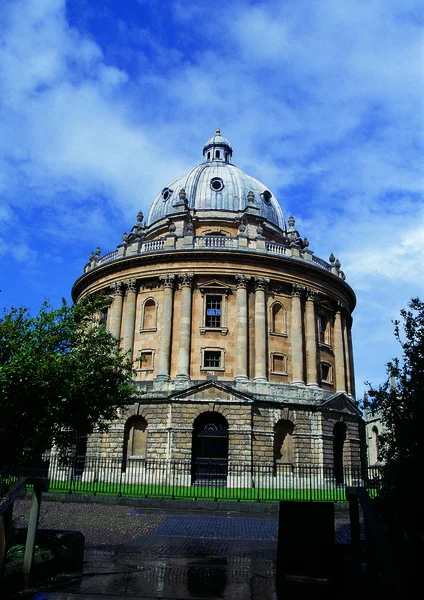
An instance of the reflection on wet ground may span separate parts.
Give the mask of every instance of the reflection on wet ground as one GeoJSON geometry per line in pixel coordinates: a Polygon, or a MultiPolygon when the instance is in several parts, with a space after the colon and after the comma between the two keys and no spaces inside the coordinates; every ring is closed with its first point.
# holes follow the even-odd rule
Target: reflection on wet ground
{"type": "MultiPolygon", "coordinates": [[[[135,519],[133,533],[127,529],[125,533],[107,531],[101,518],[102,507],[98,506],[99,522],[97,531],[95,519],[90,517],[90,529],[84,530],[87,542],[83,573],[68,577],[50,586],[19,596],[26,599],[41,600],[112,599],[120,598],[145,599],[186,599],[219,598],[231,600],[260,600],[301,597],[306,592],[307,584],[297,593],[297,588],[287,589],[278,595],[276,589],[276,562],[278,526],[277,515],[238,516],[172,515],[161,514],[158,519],[126,507],[129,520],[135,519]],[[142,528],[136,526],[136,522],[144,519],[152,524],[141,533],[142,528]],[[118,537],[112,537],[112,533],[118,533],[118,537]]],[[[315,582],[313,593],[315,598],[321,598],[319,586],[315,582]]],[[[338,531],[342,533],[346,523],[345,517],[339,524],[338,531]]],[[[323,597],[329,597],[327,588],[323,589],[323,597]]]]}

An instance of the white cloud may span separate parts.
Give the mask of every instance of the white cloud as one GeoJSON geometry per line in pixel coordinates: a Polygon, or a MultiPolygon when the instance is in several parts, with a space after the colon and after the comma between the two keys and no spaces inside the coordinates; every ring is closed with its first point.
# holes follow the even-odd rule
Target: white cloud
{"type": "Polygon", "coordinates": [[[293,213],[302,236],[309,237],[312,250],[326,259],[332,250],[339,257],[359,300],[355,318],[360,378],[366,375],[367,347],[362,340],[371,336],[383,368],[391,331],[390,321],[411,296],[424,289],[419,275],[423,261],[423,215],[419,199],[424,187],[421,167],[423,107],[422,46],[419,33],[419,2],[410,0],[330,0],[324,3],[307,0],[254,2],[238,0],[230,4],[138,2],[139,6],[155,12],[163,28],[123,19],[109,24],[112,35],[96,38],[87,18],[71,28],[69,12],[89,10],[89,5],[61,0],[17,0],[5,3],[1,17],[0,82],[2,93],[0,100],[0,216],[4,251],[20,233],[14,257],[25,262],[25,249],[34,256],[40,243],[50,256],[67,252],[66,243],[81,244],[81,266],[91,248],[100,243],[105,252],[113,248],[140,208],[146,212],[154,196],[164,185],[201,161],[202,145],[218,125],[234,145],[234,162],[269,186],[281,201],[286,217],[293,213]]]}

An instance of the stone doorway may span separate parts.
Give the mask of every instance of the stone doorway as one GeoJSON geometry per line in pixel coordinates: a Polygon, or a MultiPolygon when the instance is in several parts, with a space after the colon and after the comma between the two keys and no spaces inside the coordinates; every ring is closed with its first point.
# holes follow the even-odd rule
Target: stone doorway
{"type": "Polygon", "coordinates": [[[200,483],[218,483],[225,485],[228,471],[228,423],[224,417],[220,414],[215,412],[204,412],[195,419],[193,426],[192,447],[192,483],[202,484],[200,483]]]}

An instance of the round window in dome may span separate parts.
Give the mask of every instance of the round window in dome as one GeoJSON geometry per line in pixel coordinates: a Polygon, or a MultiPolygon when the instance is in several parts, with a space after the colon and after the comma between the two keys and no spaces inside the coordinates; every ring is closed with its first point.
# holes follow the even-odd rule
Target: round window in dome
{"type": "Polygon", "coordinates": [[[212,189],[217,192],[221,191],[224,187],[224,183],[222,179],[217,177],[212,179],[211,180],[210,185],[211,189],[212,189]]]}
{"type": "Polygon", "coordinates": [[[272,193],[269,190],[265,190],[262,194],[264,201],[267,204],[271,204],[272,193]]]}
{"type": "Polygon", "coordinates": [[[163,201],[167,201],[170,197],[172,194],[172,190],[168,188],[164,188],[161,193],[163,200],[163,201]]]}

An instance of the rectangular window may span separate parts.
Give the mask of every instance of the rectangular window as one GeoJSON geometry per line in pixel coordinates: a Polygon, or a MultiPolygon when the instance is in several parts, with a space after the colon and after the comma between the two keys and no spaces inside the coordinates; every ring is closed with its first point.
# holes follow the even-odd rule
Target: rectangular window
{"type": "Polygon", "coordinates": [[[272,353],[272,372],[275,373],[282,374],[286,374],[287,372],[287,356],[283,354],[272,353]]]}
{"type": "Polygon", "coordinates": [[[322,381],[329,383],[332,383],[332,367],[330,364],[326,363],[322,362],[324,363],[321,363],[321,377],[322,381]]]}
{"type": "Polygon", "coordinates": [[[150,349],[145,349],[147,350],[141,350],[139,356],[139,361],[138,368],[142,370],[148,370],[150,371],[154,369],[154,351],[150,349]]]}
{"type": "Polygon", "coordinates": [[[204,367],[206,368],[213,369],[220,368],[221,366],[221,359],[222,355],[221,351],[205,351],[204,354],[204,367]]]}
{"type": "Polygon", "coordinates": [[[219,328],[221,327],[222,319],[222,296],[207,296],[206,301],[205,327],[219,328]]]}

